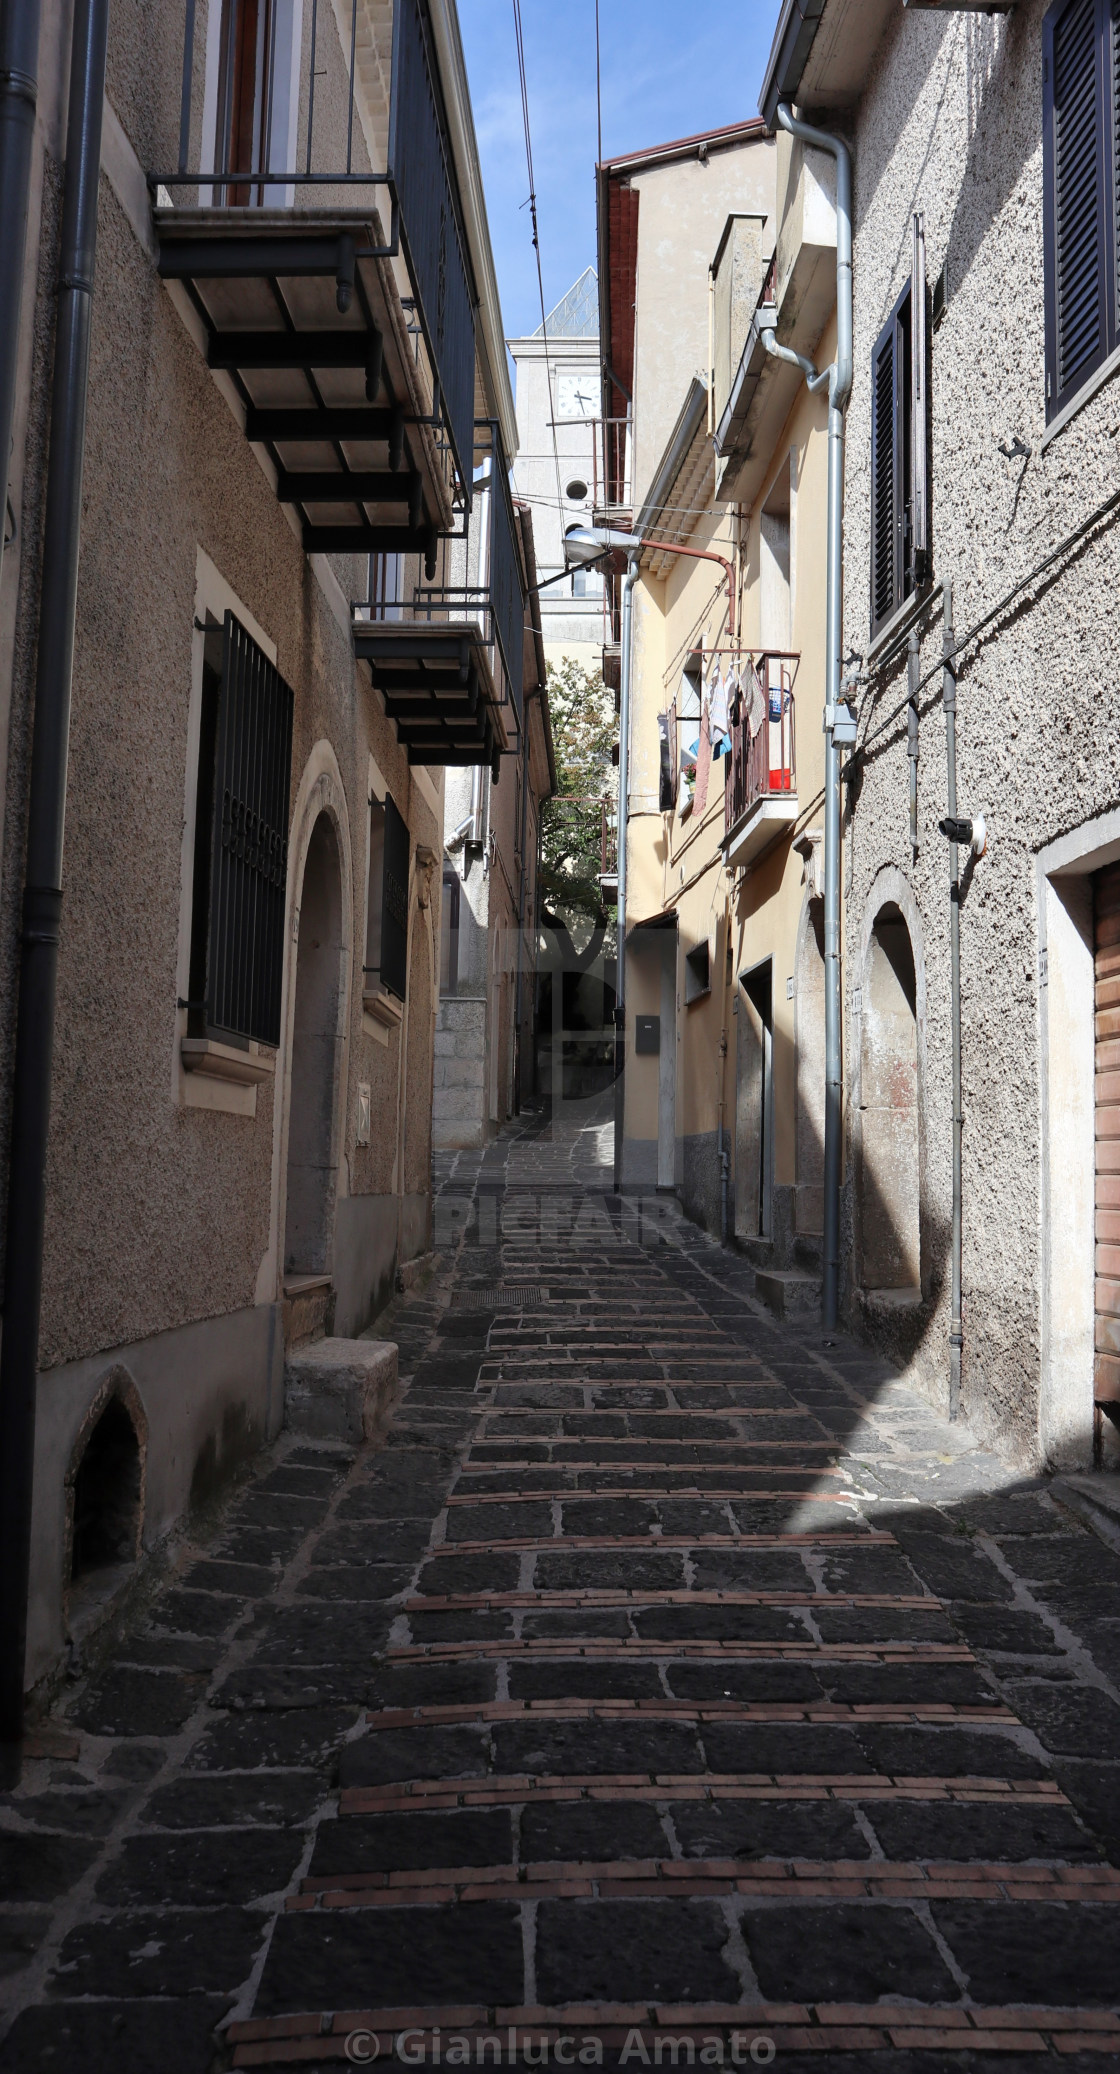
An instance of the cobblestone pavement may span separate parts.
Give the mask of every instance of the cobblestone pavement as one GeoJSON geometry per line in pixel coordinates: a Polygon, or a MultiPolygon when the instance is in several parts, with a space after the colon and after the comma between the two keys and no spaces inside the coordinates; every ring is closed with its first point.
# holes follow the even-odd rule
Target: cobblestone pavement
{"type": "Polygon", "coordinates": [[[55,1733],[76,1735],[72,1756],[35,1762],[2,1807],[2,1934],[11,2016],[0,2069],[189,2074],[216,2068],[359,2065],[395,2049],[447,2065],[509,2063],[511,2032],[529,2064],[769,2064],[791,2071],[1099,2067],[1120,2039],[1120,1736],[1120,1559],[1037,1484],[1020,1482],[844,1337],[775,1321],[753,1301],[750,1271],[656,1200],[617,1204],[594,1128],[557,1143],[538,1126],[443,1163],[437,1230],[449,1247],[439,1274],[378,1324],[399,1340],[407,1389],[386,1448],[357,1455],[287,1439],[262,1459],[208,1546],[192,1550],[107,1665],[72,1689],[55,1733]]]}

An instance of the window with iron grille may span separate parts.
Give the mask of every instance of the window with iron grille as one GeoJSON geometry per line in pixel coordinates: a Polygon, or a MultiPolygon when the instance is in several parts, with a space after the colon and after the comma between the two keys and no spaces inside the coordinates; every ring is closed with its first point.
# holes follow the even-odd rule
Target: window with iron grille
{"type": "Polygon", "coordinates": [[[229,610],[221,627],[214,625],[205,632],[195,838],[188,1034],[278,1045],[280,1033],[292,740],[293,694],[272,663],[229,610]]]}
{"type": "Polygon", "coordinates": [[[1117,180],[1120,169],[1120,0],[1058,0],[1043,20],[1044,239],[1046,294],[1046,413],[1048,422],[1066,405],[1120,343],[1117,303],[1118,241],[1120,226],[1117,180]]]}
{"type": "Polygon", "coordinates": [[[383,802],[372,796],[370,803],[370,836],[366,939],[364,968],[366,988],[380,986],[403,1002],[406,993],[410,843],[408,827],[388,792],[383,802]]]}
{"type": "Polygon", "coordinates": [[[898,298],[873,348],[871,370],[871,585],[870,614],[872,639],[923,583],[929,574],[928,427],[928,331],[926,298],[924,226],[921,214],[912,217],[912,274],[898,298]]]}

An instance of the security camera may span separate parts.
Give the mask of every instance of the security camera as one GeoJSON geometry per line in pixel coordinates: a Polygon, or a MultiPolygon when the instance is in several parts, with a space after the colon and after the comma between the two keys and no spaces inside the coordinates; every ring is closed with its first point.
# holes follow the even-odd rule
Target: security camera
{"type": "Polygon", "coordinates": [[[977,859],[985,854],[987,843],[986,821],[982,813],[971,817],[945,817],[938,822],[939,831],[949,841],[968,848],[977,859]]]}

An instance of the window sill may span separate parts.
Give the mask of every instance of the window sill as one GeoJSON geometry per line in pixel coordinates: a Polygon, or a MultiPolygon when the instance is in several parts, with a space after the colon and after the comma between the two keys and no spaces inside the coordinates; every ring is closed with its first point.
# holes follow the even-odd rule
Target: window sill
{"type": "Polygon", "coordinates": [[[941,583],[930,583],[919,592],[910,594],[884,624],[869,645],[865,660],[868,666],[881,666],[894,644],[899,643],[928,607],[934,603],[941,593],[941,583]]]}
{"type": "Polygon", "coordinates": [[[385,989],[376,988],[363,990],[362,1002],[363,1014],[389,1028],[395,1028],[400,1025],[403,1014],[403,1003],[385,989]]]}
{"type": "Polygon", "coordinates": [[[1045,428],[1040,443],[1040,451],[1044,451],[1052,440],[1060,434],[1074,417],[1089,403],[1120,369],[1120,347],[1117,347],[1086,380],[1083,386],[1055,415],[1045,428]]]}
{"type": "Polygon", "coordinates": [[[381,987],[363,990],[362,1001],[362,1033],[384,1047],[388,1046],[391,1032],[398,1030],[402,1027],[403,1004],[381,987]]]}
{"type": "Polygon", "coordinates": [[[276,1063],[274,1053],[261,1050],[252,1043],[247,1051],[214,1039],[182,1037],[180,1049],[181,1061],[185,1072],[224,1082],[235,1087],[254,1088],[275,1075],[276,1063]]]}

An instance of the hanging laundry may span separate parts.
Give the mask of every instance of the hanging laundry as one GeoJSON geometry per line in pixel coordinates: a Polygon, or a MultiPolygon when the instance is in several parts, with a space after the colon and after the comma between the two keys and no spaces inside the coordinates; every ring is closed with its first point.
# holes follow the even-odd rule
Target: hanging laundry
{"type": "Polygon", "coordinates": [[[703,813],[706,805],[712,757],[709,702],[706,695],[702,707],[699,743],[696,769],[695,808],[698,815],[703,813]]]}
{"type": "Polygon", "coordinates": [[[748,663],[746,688],[747,720],[750,738],[753,741],[759,730],[768,717],[768,710],[757,672],[752,663],[748,663]]]}
{"type": "Polygon", "coordinates": [[[710,715],[710,723],[713,740],[718,736],[726,735],[728,727],[728,703],[731,672],[725,678],[720,676],[718,664],[709,687],[710,715]]]}
{"type": "Polygon", "coordinates": [[[742,715],[742,683],[740,673],[737,665],[733,663],[727,674],[725,686],[729,727],[733,728],[739,725],[742,715]]]}

